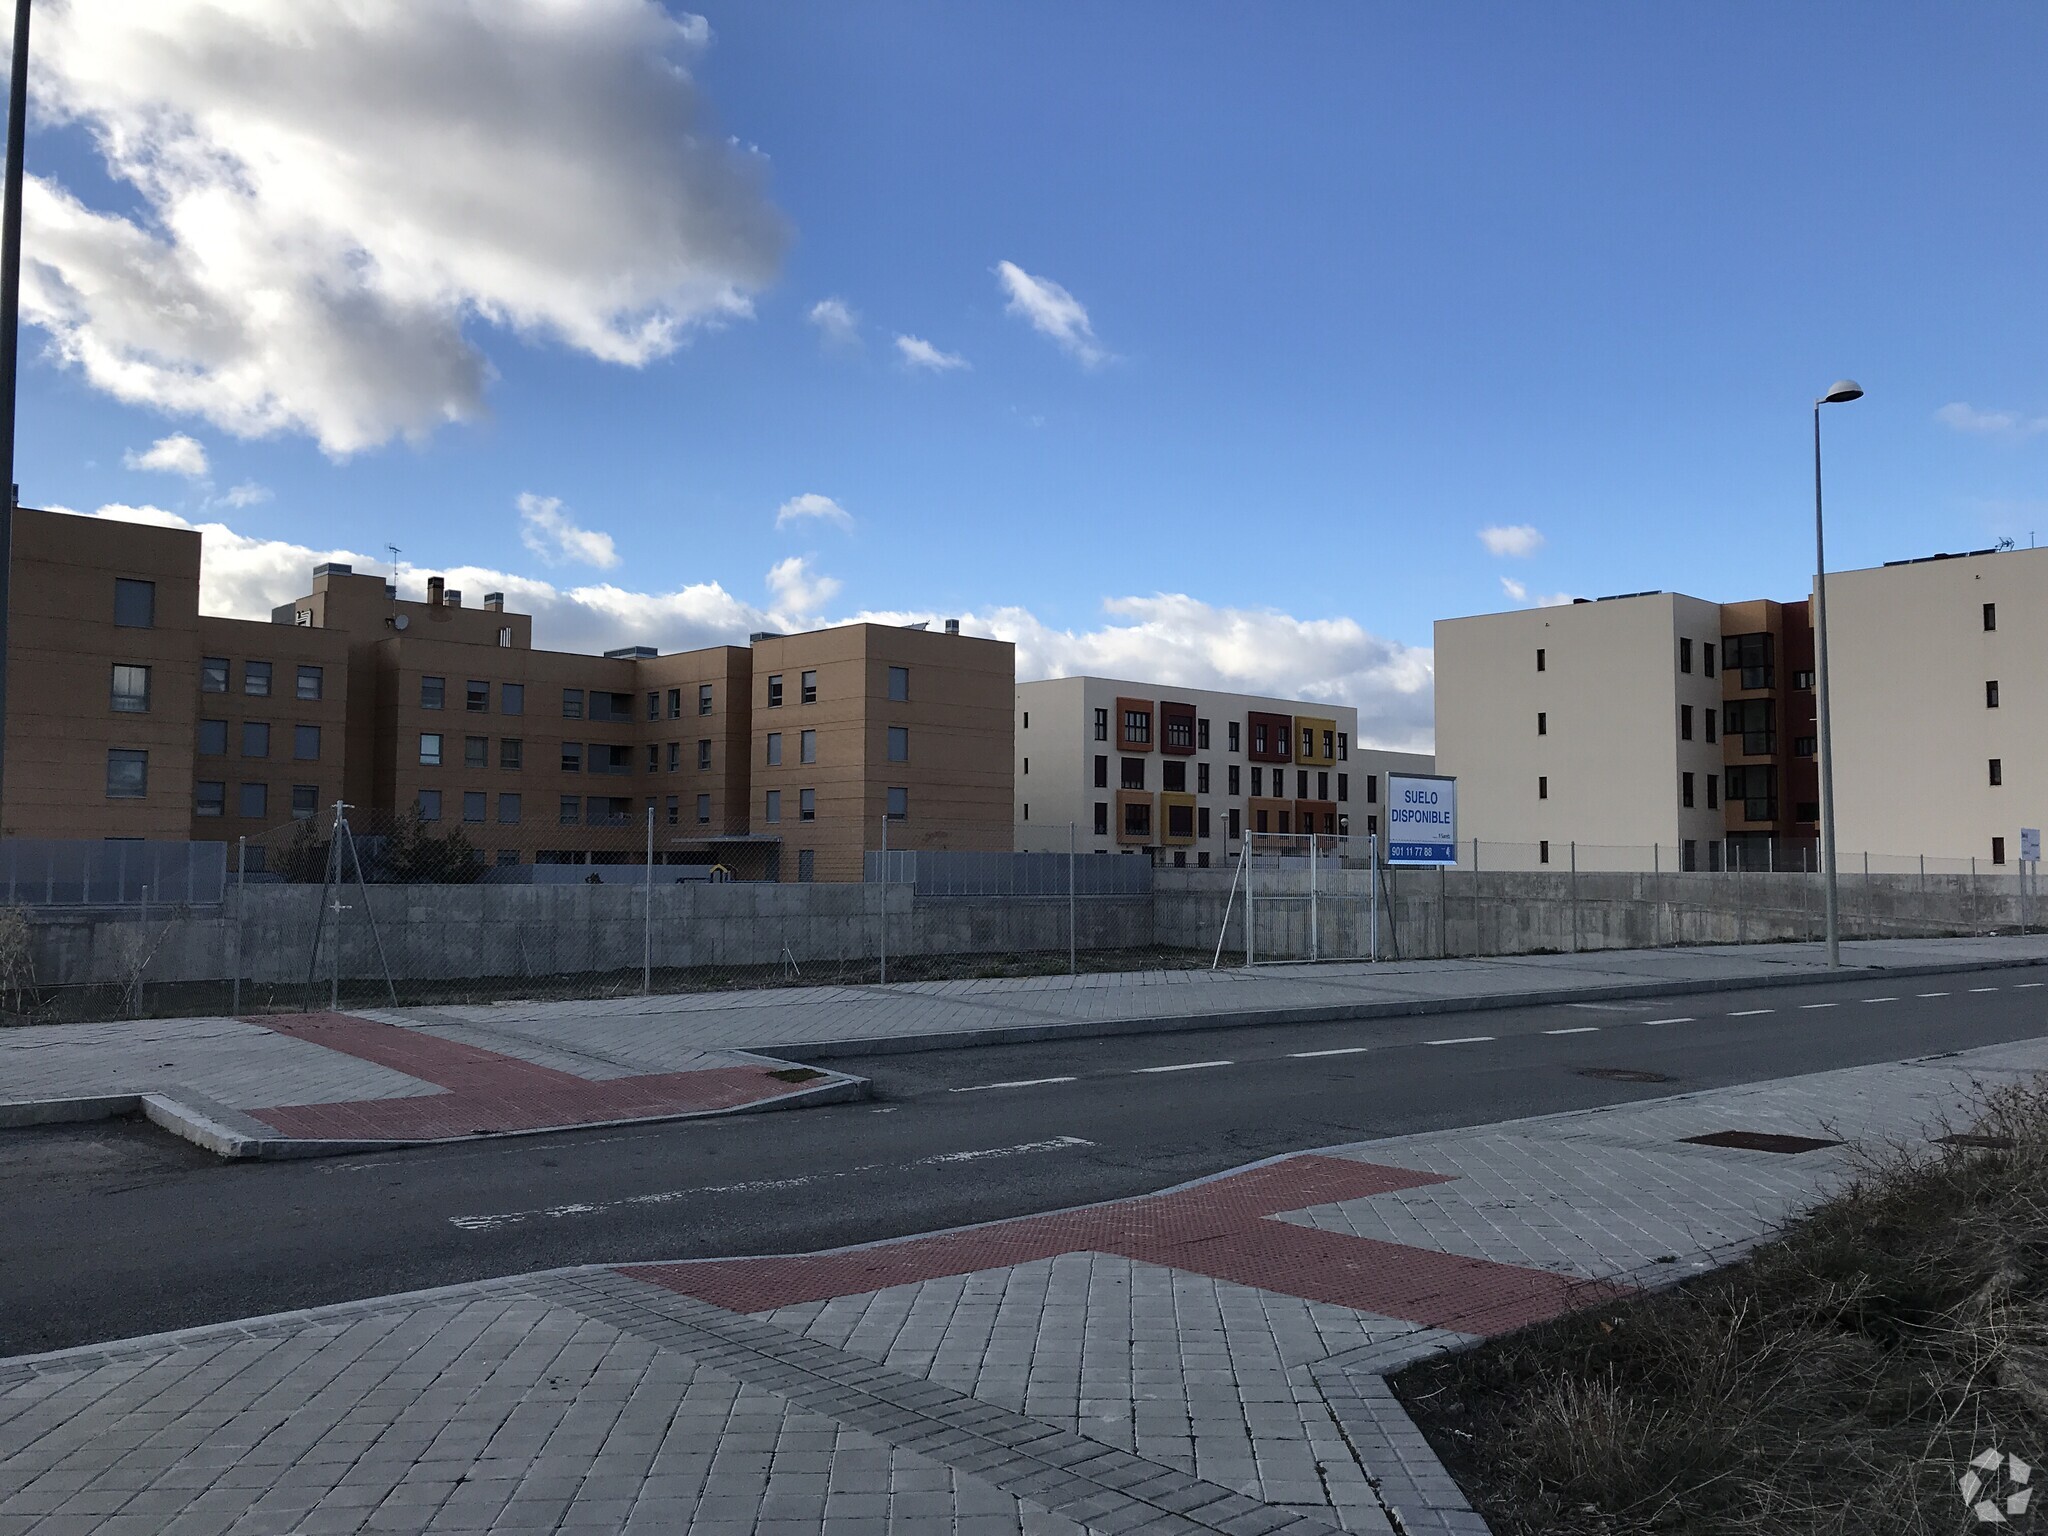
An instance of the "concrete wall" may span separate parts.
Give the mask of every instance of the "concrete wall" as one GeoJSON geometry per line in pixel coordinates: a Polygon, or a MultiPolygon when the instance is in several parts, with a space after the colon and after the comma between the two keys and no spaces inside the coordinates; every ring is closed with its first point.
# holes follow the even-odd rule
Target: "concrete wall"
{"type": "MultiPolygon", "coordinates": [[[[1795,874],[1627,874],[1397,871],[1382,907],[1382,956],[1411,958],[1756,942],[1818,937],[1823,926],[1820,877],[1795,874]]],[[[642,892],[627,886],[373,887],[370,902],[397,979],[558,978],[640,969],[643,942],[642,892]]],[[[255,983],[304,980],[319,903],[316,886],[251,887],[239,931],[234,906],[141,919],[132,911],[32,914],[36,982],[44,986],[124,980],[145,952],[149,982],[221,981],[236,973],[255,983]]],[[[686,885],[654,888],[652,963],[658,968],[773,967],[787,955],[800,965],[872,961],[882,946],[885,891],[875,885],[686,885]]],[[[1068,944],[1066,899],[916,898],[907,885],[886,890],[887,948],[892,957],[1063,953],[1068,944]]],[[[2020,926],[2024,907],[2014,875],[1845,876],[1841,928],[1849,938],[1954,934],[2020,926]]],[[[1229,904],[1228,954],[1243,950],[1243,892],[1232,901],[1230,872],[1157,869],[1151,897],[1080,899],[1078,948],[1093,951],[1163,947],[1210,955],[1229,904]]],[[[1255,900],[1258,958],[1307,958],[1311,948],[1306,872],[1262,872],[1255,900]]],[[[1319,954],[1325,958],[1365,955],[1371,938],[1369,873],[1324,870],[1315,910],[1319,954]]],[[[382,974],[358,893],[344,895],[340,974],[361,980],[382,974]]],[[[2025,913],[2040,922],[2038,894],[2025,913]]]]}

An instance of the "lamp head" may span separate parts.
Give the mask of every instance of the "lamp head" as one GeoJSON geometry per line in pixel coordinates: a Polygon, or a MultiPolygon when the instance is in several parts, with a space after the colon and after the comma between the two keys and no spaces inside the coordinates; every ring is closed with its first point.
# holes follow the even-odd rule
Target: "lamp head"
{"type": "Polygon", "coordinates": [[[1852,380],[1838,380],[1820,399],[1817,403],[1845,403],[1861,398],[1864,392],[1861,386],[1852,380]]]}

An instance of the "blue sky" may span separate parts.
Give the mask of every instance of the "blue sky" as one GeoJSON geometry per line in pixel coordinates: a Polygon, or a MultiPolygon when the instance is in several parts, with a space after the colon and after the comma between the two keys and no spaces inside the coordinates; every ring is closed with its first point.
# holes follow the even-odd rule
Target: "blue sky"
{"type": "MultiPolygon", "coordinates": [[[[2048,534],[2048,377],[2043,377],[2047,11],[2037,5],[1356,5],[704,5],[709,41],[680,48],[712,169],[643,164],[674,117],[623,106],[603,70],[645,64],[652,0],[585,0],[588,73],[558,80],[552,43],[502,21],[540,1],[417,0],[447,32],[325,42],[337,77],[290,93],[367,91],[410,125],[380,184],[302,216],[391,269],[410,262],[405,221],[380,199],[434,172],[406,206],[455,210],[422,240],[435,273],[351,342],[352,305],[267,352],[245,312],[235,346],[202,346],[144,386],[104,355],[147,352],[153,331],[111,304],[26,335],[20,475],[25,502],[223,522],[248,542],[215,599],[246,608],[305,551],[404,549],[408,566],[522,576],[557,595],[563,619],[542,643],[692,642],[762,621],[956,612],[1020,640],[1026,672],[1085,669],[1341,695],[1402,743],[1426,738],[1431,620],[1552,597],[1669,586],[1712,598],[1799,595],[1809,579],[1809,400],[1842,374],[1871,393],[1828,414],[1832,557],[1847,565],[2048,534]],[[316,401],[408,388],[461,353],[480,363],[467,419],[338,449],[319,404],[280,417],[245,408],[247,376],[316,401]],[[500,32],[541,119],[574,122],[599,217],[522,163],[523,145],[482,118],[503,102],[463,27],[500,32]],[[624,286],[677,320],[672,344],[621,362],[557,303],[494,276],[526,250],[552,288],[624,286]],[[1089,333],[1048,334],[1005,291],[1001,262],[1084,307],[1089,333]],[[693,228],[608,241],[590,233],[650,201],[693,228]],[[204,449],[205,476],[128,466],[174,433],[204,449]],[[851,521],[775,515],[801,495],[830,498],[851,521]],[[519,511],[559,500],[548,525],[610,536],[567,544],[519,511]],[[836,342],[810,316],[836,298],[858,321],[836,342]],[[420,313],[440,313],[448,335],[403,357],[420,313]],[[903,335],[962,362],[942,369],[905,362],[903,335]],[[1506,556],[1479,536],[1500,526],[1537,530],[1506,556]],[[378,48],[396,45],[420,67],[394,84],[378,48]]],[[[158,237],[189,265],[214,261],[180,144],[261,158],[276,189],[306,144],[356,129],[273,100],[227,112],[265,46],[262,0],[165,0],[144,25],[113,0],[54,0],[38,92],[30,169],[121,225],[70,230],[62,277],[164,295],[123,265],[122,230],[158,237]],[[168,102],[185,136],[110,161],[93,129],[146,124],[168,102]]],[[[29,255],[59,239],[32,204],[29,255]]]]}

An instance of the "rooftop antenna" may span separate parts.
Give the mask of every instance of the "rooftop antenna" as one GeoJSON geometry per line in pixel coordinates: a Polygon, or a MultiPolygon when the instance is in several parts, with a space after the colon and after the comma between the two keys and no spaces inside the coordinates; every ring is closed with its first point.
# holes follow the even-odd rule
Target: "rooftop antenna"
{"type": "Polygon", "coordinates": [[[386,544],[391,557],[392,571],[392,584],[395,596],[399,585],[401,570],[400,555],[402,550],[395,544],[386,544]]]}

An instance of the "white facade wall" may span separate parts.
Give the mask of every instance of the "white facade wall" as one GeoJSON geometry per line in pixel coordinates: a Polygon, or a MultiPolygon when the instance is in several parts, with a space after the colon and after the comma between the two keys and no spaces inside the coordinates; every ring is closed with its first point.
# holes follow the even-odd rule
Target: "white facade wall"
{"type": "Polygon", "coordinates": [[[1676,866],[1690,841],[1696,868],[1716,867],[1723,813],[1709,806],[1709,782],[1718,790],[1723,754],[1706,721],[1720,709],[1721,681],[1707,672],[1706,653],[1720,644],[1720,606],[1678,594],[1658,593],[1440,621],[1435,625],[1436,771],[1459,779],[1460,841],[1480,840],[1481,867],[1529,867],[1540,863],[1545,842],[1551,864],[1564,864],[1574,843],[1581,867],[1648,867],[1651,844],[1676,866]],[[1681,739],[1681,707],[1692,706],[1692,740],[1681,739]],[[1681,638],[1692,640],[1690,672],[1680,671],[1681,638]],[[1685,773],[1693,774],[1693,807],[1682,805],[1685,773]],[[1625,863],[1623,848],[1641,855],[1625,863]]]}
{"type": "MultiPolygon", "coordinates": [[[[1327,770],[1310,767],[1312,796],[1317,773],[1328,771],[1334,800],[1338,774],[1345,776],[1347,795],[1338,805],[1354,836],[1364,836],[1379,817],[1387,771],[1433,772],[1431,755],[1359,748],[1356,712],[1352,707],[1097,677],[1072,677],[1019,684],[1017,691],[1015,799],[1019,814],[1018,848],[1029,851],[1065,851],[1071,823],[1080,852],[1119,852],[1128,847],[1117,840],[1114,809],[1122,775],[1115,726],[1118,697],[1189,704],[1208,725],[1208,746],[1183,759],[1166,758],[1157,748],[1146,754],[1146,790],[1156,795],[1162,790],[1162,762],[1186,762],[1188,792],[1194,794],[1198,811],[1207,809],[1210,833],[1187,849],[1187,864],[1219,866],[1237,853],[1239,842],[1228,837],[1229,811],[1235,806],[1243,826],[1249,826],[1250,770],[1246,716],[1256,712],[1330,719],[1348,744],[1346,758],[1327,770]],[[1095,806],[1110,806],[1108,834],[1094,833],[1095,806]],[[1095,711],[1108,711],[1109,740],[1095,740],[1095,711]],[[1107,757],[1107,788],[1095,786],[1095,758],[1107,757]],[[1240,729],[1237,751],[1231,751],[1229,726],[1234,720],[1240,729]],[[1230,793],[1230,768],[1238,768],[1238,793],[1230,793]],[[1200,790],[1200,768],[1208,767],[1209,788],[1200,790]]],[[[1289,764],[1287,798],[1294,798],[1296,768],[1289,764]]]]}

